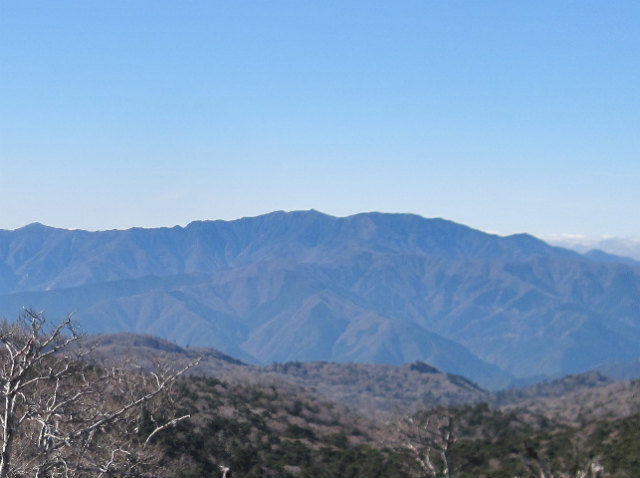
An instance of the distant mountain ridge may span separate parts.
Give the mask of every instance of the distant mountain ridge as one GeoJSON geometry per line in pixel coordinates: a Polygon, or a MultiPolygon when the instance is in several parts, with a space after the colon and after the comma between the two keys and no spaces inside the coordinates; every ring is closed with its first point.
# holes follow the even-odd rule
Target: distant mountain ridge
{"type": "Polygon", "coordinates": [[[568,234],[550,234],[541,236],[542,239],[551,244],[574,250],[581,253],[587,253],[591,251],[598,251],[621,258],[627,261],[632,258],[637,264],[640,260],[640,237],[589,236],[585,236],[568,234]]]}
{"type": "Polygon", "coordinates": [[[451,405],[484,401],[494,401],[491,394],[461,376],[447,374],[423,362],[417,362],[400,366],[387,365],[322,362],[288,362],[264,366],[245,364],[213,348],[185,348],[159,338],[143,334],[118,333],[90,335],[84,337],[80,344],[91,347],[90,359],[99,364],[109,365],[127,360],[137,367],[150,367],[156,362],[168,362],[176,366],[201,358],[199,364],[189,371],[190,375],[210,377],[236,383],[280,384],[284,381],[306,389],[318,397],[357,410],[359,414],[371,417],[413,411],[438,405],[451,405]]]}
{"type": "MultiPolygon", "coordinates": [[[[440,405],[445,406],[483,402],[495,406],[512,406],[527,402],[539,407],[538,400],[547,402],[571,395],[595,393],[601,395],[608,388],[635,390],[640,386],[639,380],[627,382],[630,387],[595,370],[523,387],[506,389],[491,393],[458,375],[447,374],[428,364],[420,361],[398,366],[393,365],[323,362],[290,362],[261,366],[246,364],[215,349],[207,348],[185,348],[168,341],[144,334],[118,333],[85,336],[80,344],[91,347],[90,359],[103,365],[109,365],[114,361],[120,364],[125,357],[137,368],[166,360],[174,365],[185,364],[199,357],[202,361],[188,373],[198,376],[213,377],[235,383],[279,384],[283,381],[294,384],[308,390],[319,398],[347,406],[362,415],[381,418],[385,422],[390,415],[407,413],[440,405]]],[[[630,414],[638,397],[628,397],[629,392],[608,402],[617,402],[619,409],[629,408],[630,414]]]]}
{"type": "Polygon", "coordinates": [[[526,234],[503,237],[487,234],[450,221],[403,214],[364,213],[340,219],[314,211],[280,212],[232,221],[201,221],[183,227],[94,232],[58,229],[35,224],[13,231],[0,231],[0,314],[13,318],[24,304],[46,310],[51,317],[74,311],[89,332],[144,332],[195,346],[212,346],[242,360],[265,363],[295,360],[402,364],[422,360],[448,372],[465,375],[486,386],[499,386],[514,377],[576,373],[609,363],[640,359],[640,268],[634,264],[591,258],[547,244],[526,234]]]}

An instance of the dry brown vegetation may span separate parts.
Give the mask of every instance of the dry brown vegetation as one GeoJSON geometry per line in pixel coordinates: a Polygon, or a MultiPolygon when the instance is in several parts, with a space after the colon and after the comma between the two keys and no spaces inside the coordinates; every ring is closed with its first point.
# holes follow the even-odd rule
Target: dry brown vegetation
{"type": "MultiPolygon", "coordinates": [[[[57,459],[45,466],[42,452],[48,445],[37,436],[42,430],[37,420],[26,420],[15,440],[14,460],[5,476],[170,476],[188,478],[220,475],[220,465],[232,468],[235,477],[321,478],[386,476],[390,478],[421,476],[465,478],[531,476],[544,468],[555,478],[580,476],[596,460],[606,469],[606,476],[625,478],[640,470],[640,400],[638,396],[640,382],[612,382],[599,375],[572,376],[562,380],[495,395],[487,393],[461,377],[445,374],[425,364],[417,363],[399,367],[323,363],[291,363],[263,367],[249,366],[215,351],[185,349],[152,337],[122,335],[89,339],[79,349],[68,349],[73,355],[50,355],[49,371],[63,364],[64,380],[51,382],[51,372],[26,396],[42,410],[56,388],[59,398],[82,392],[81,409],[61,409],[58,421],[48,422],[60,435],[50,434],[55,443],[76,420],[89,425],[104,416],[108,419],[91,434],[78,433],[79,439],[55,455],[57,459]],[[159,387],[155,377],[160,360],[179,368],[203,354],[202,362],[174,383],[169,393],[141,402],[111,420],[107,417],[159,387]],[[398,426],[408,417],[420,427],[417,434],[398,426]],[[444,423],[451,432],[445,447],[418,437],[446,439],[444,423]],[[77,361],[90,343],[93,363],[77,361]],[[120,364],[126,358],[127,368],[115,367],[116,358],[120,364]],[[433,410],[446,421],[434,420],[433,410]],[[190,414],[190,420],[171,420],[190,414]],[[447,415],[456,419],[446,423],[447,415]]],[[[5,367],[11,362],[3,355],[5,367]]]]}

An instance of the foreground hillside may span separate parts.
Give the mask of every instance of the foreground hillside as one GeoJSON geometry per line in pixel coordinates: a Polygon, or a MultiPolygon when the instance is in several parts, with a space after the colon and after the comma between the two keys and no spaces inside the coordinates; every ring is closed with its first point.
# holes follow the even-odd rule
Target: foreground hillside
{"type": "Polygon", "coordinates": [[[598,260],[550,246],[528,235],[498,237],[444,220],[409,215],[372,213],[340,218],[308,211],[291,213],[281,212],[233,221],[195,222],[184,228],[92,232],[55,229],[36,224],[14,231],[0,231],[0,313],[9,318],[26,305],[46,310],[51,317],[74,311],[88,332],[144,331],[190,346],[213,346],[246,362],[324,361],[399,364],[424,361],[450,373],[466,376],[485,386],[500,388],[516,377],[557,376],[615,364],[636,363],[640,355],[640,268],[632,264],[598,260]]]}
{"type": "Polygon", "coordinates": [[[619,478],[638,475],[640,443],[640,381],[614,382],[596,372],[491,395],[460,376],[446,374],[423,362],[402,366],[291,362],[264,367],[250,366],[216,350],[184,348],[155,337],[126,334],[81,337],[71,319],[52,325],[38,312],[27,310],[17,323],[1,322],[0,372],[3,380],[0,421],[3,442],[2,465],[9,476],[30,476],[188,478],[220,475],[222,466],[230,467],[236,477],[322,478],[387,476],[394,477],[424,477],[428,455],[436,478],[451,476],[443,471],[444,462],[459,478],[522,477],[556,476],[585,477],[579,470],[606,470],[606,477],[619,478]],[[398,406],[391,412],[386,404],[387,399],[398,406]]]}
{"type": "Polygon", "coordinates": [[[397,407],[396,413],[375,413],[389,410],[386,401],[415,405],[416,421],[427,410],[452,417],[456,441],[451,449],[458,476],[465,478],[531,476],[523,460],[529,450],[534,450],[554,473],[575,476],[575,471],[596,458],[610,477],[634,477],[640,469],[640,433],[640,382],[613,382],[597,372],[570,377],[493,395],[479,389],[460,377],[449,376],[424,363],[398,367],[326,363],[292,363],[261,367],[246,365],[217,351],[184,349],[150,336],[120,335],[99,338],[95,356],[106,363],[127,353],[133,362],[144,365],[160,358],[177,363],[205,353],[203,362],[193,375],[182,380],[173,399],[179,406],[178,414],[190,413],[193,417],[159,436],[158,443],[166,447],[164,466],[180,477],[216,476],[219,465],[230,466],[240,477],[306,477],[311,478],[388,476],[393,477],[421,476],[419,468],[406,443],[420,444],[412,430],[402,426],[407,408],[397,407]],[[430,405],[415,399],[422,389],[432,395],[430,405]],[[455,398],[457,405],[437,407],[455,398]],[[420,376],[428,377],[424,383],[417,382],[420,376]]]}
{"type": "MultiPolygon", "coordinates": [[[[355,477],[387,476],[396,477],[421,476],[418,465],[405,445],[409,439],[418,439],[409,431],[403,431],[401,417],[382,426],[343,412],[308,395],[254,384],[249,386],[233,385],[208,379],[191,378],[184,381],[180,393],[183,410],[194,414],[191,422],[181,422],[175,430],[161,437],[167,448],[167,467],[175,460],[180,462],[179,477],[213,476],[219,463],[236,470],[236,477],[355,477]]],[[[480,404],[441,409],[437,412],[454,416],[457,440],[451,449],[458,476],[465,478],[531,476],[523,462],[528,449],[534,449],[556,474],[565,473],[569,476],[596,456],[610,477],[634,477],[640,469],[639,455],[640,441],[637,431],[640,421],[638,413],[619,418],[587,420],[570,426],[530,410],[499,410],[480,404]]]]}

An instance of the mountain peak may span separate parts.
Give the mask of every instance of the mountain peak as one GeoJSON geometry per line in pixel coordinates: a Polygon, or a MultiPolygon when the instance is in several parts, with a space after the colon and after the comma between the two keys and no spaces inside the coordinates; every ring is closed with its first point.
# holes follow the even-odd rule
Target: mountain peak
{"type": "Polygon", "coordinates": [[[40,230],[55,229],[55,228],[48,226],[45,225],[39,222],[32,222],[20,228],[16,229],[16,231],[35,231],[40,230]]]}
{"type": "Polygon", "coordinates": [[[214,347],[247,362],[269,363],[273,361],[316,360],[401,364],[421,361],[449,373],[464,375],[487,387],[515,378],[578,372],[610,362],[628,362],[640,358],[640,268],[594,259],[547,244],[527,234],[499,237],[442,218],[428,219],[413,214],[365,213],[339,218],[313,210],[274,213],[231,221],[197,221],[183,227],[98,232],[54,230],[38,223],[0,234],[0,313],[11,318],[27,304],[57,318],[75,310],[89,332],[147,332],[183,345],[214,347]]]}

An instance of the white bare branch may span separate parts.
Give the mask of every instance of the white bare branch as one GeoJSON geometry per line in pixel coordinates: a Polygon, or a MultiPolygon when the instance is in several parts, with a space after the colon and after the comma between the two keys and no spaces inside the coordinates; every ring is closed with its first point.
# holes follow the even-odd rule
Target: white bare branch
{"type": "Polygon", "coordinates": [[[193,361],[177,371],[157,370],[146,374],[116,367],[107,369],[80,362],[89,352],[74,345],[81,337],[70,316],[49,329],[42,313],[25,310],[17,324],[0,323],[0,474],[0,478],[19,476],[47,477],[52,476],[75,477],[130,476],[133,470],[158,461],[156,447],[150,445],[151,438],[189,416],[167,417],[167,408],[154,405],[176,380],[200,360],[193,361]],[[145,436],[138,432],[143,421],[143,408],[158,407],[152,416],[163,416],[161,420],[154,420],[155,428],[145,436]]]}

